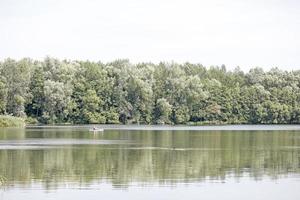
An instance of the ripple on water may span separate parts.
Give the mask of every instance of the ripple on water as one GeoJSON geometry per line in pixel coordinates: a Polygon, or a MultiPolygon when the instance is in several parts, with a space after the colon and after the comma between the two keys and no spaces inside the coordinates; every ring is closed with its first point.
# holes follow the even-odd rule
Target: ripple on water
{"type": "Polygon", "coordinates": [[[24,140],[10,140],[0,141],[0,149],[39,149],[50,148],[54,148],[58,146],[73,145],[103,145],[124,144],[130,144],[128,140],[103,140],[83,139],[26,139],[24,140]]]}

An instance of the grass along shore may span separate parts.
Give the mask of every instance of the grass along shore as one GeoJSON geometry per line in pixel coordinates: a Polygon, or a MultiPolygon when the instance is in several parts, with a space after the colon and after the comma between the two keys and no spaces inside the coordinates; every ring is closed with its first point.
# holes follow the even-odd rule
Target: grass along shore
{"type": "Polygon", "coordinates": [[[4,115],[0,115],[0,127],[23,127],[25,126],[25,122],[24,119],[16,117],[4,115]]]}

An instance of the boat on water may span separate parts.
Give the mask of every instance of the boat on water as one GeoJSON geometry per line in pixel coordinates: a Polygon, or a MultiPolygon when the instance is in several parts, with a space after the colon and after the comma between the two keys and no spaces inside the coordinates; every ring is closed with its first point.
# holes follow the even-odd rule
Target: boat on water
{"type": "Polygon", "coordinates": [[[89,129],[89,131],[96,132],[103,132],[105,130],[102,128],[94,128],[96,127],[89,129]]]}

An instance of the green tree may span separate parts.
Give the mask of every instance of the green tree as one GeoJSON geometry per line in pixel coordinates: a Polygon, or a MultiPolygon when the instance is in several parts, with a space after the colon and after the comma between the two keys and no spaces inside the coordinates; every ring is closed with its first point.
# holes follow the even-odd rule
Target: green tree
{"type": "Polygon", "coordinates": [[[26,115],[24,111],[25,111],[25,103],[28,98],[28,86],[30,81],[31,71],[31,67],[32,63],[30,59],[23,59],[17,62],[14,60],[10,59],[6,59],[2,64],[2,70],[1,74],[5,77],[6,81],[7,91],[7,100],[6,109],[7,113],[12,114],[19,117],[23,117],[26,115]]]}
{"type": "Polygon", "coordinates": [[[50,80],[46,80],[44,86],[44,91],[45,99],[44,97],[43,116],[42,114],[43,120],[47,123],[61,123],[65,121],[67,113],[65,111],[70,100],[69,97],[70,92],[71,92],[69,88],[66,87],[63,83],[50,80]]]}
{"type": "Polygon", "coordinates": [[[159,100],[158,98],[154,111],[154,115],[155,123],[158,124],[166,124],[170,123],[170,118],[172,110],[172,107],[166,99],[162,98],[160,98],[159,100]]]}
{"type": "Polygon", "coordinates": [[[5,78],[0,75],[0,114],[5,114],[6,112],[7,96],[8,89],[7,88],[5,78]]]}
{"type": "Polygon", "coordinates": [[[83,98],[83,115],[86,122],[87,123],[104,123],[106,122],[105,115],[104,117],[101,113],[101,107],[103,102],[101,100],[97,95],[95,90],[87,90],[87,91],[84,97],[83,98]]]}
{"type": "Polygon", "coordinates": [[[29,91],[31,99],[31,100],[27,105],[27,107],[26,112],[30,115],[34,117],[41,117],[43,110],[44,98],[45,100],[44,91],[44,84],[45,80],[44,76],[44,72],[41,66],[39,64],[37,65],[36,65],[33,71],[32,78],[31,76],[31,81],[29,85],[29,91]]]}

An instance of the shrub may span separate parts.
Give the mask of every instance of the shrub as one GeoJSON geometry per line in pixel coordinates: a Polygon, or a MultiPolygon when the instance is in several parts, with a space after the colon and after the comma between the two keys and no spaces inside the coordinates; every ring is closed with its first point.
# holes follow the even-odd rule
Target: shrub
{"type": "Polygon", "coordinates": [[[24,119],[16,117],[10,116],[5,116],[1,115],[0,118],[0,127],[23,127],[25,126],[25,122],[24,119]]]}

